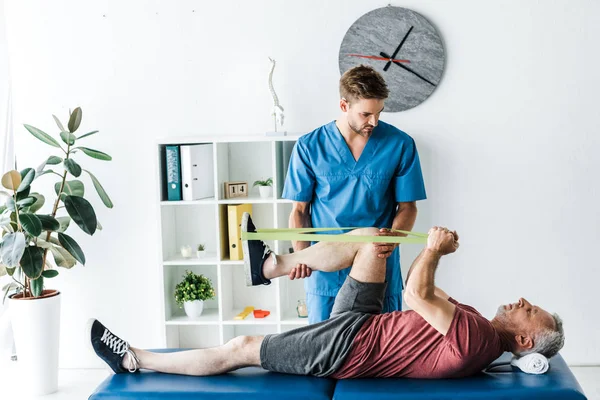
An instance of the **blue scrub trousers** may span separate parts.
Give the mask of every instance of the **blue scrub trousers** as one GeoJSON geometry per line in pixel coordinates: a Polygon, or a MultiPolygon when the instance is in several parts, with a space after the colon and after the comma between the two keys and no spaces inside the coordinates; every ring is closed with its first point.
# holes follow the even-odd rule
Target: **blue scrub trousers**
{"type": "MultiPolygon", "coordinates": [[[[317,323],[329,319],[335,301],[335,297],[310,294],[306,294],[306,301],[308,313],[308,320],[309,324],[317,323]]],[[[395,311],[401,311],[402,307],[402,296],[400,295],[384,296],[383,313],[395,311]]]]}

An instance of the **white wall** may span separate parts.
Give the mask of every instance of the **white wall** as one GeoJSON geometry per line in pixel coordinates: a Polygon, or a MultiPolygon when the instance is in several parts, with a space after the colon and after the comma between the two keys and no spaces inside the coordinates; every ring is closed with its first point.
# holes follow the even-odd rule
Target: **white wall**
{"type": "MultiPolygon", "coordinates": [[[[21,166],[36,164],[48,155],[48,148],[28,135],[20,124],[27,123],[56,133],[51,113],[67,118],[68,108],[80,106],[84,109],[83,130],[99,129],[102,133],[88,143],[115,156],[112,164],[85,160],[112,196],[116,207],[109,211],[95,201],[104,230],[92,238],[77,235],[90,263],[62,274],[54,283],[63,293],[61,363],[62,367],[99,366],[101,362],[83,352],[82,328],[87,317],[98,316],[138,347],[160,346],[157,259],[157,229],[153,168],[154,154],[153,141],[159,137],[193,134],[256,134],[270,129],[267,55],[279,61],[274,81],[286,113],[288,131],[308,131],[337,117],[338,47],[347,28],[363,13],[388,3],[359,0],[313,1],[178,1],[71,1],[11,0],[6,3],[7,28],[14,87],[14,102],[18,155],[21,166]]],[[[430,200],[421,203],[416,230],[424,231],[436,223],[457,229],[462,236],[460,252],[442,261],[437,283],[458,299],[476,306],[489,317],[500,303],[514,302],[520,295],[564,316],[567,340],[563,355],[572,364],[600,364],[600,314],[596,308],[599,273],[597,266],[599,183],[597,96],[600,87],[598,44],[600,3],[593,1],[467,1],[408,0],[393,3],[419,11],[439,28],[447,50],[447,68],[441,84],[432,97],[414,110],[381,117],[413,135],[419,147],[430,200]]],[[[403,258],[405,272],[418,248],[406,248],[403,258]]]]}

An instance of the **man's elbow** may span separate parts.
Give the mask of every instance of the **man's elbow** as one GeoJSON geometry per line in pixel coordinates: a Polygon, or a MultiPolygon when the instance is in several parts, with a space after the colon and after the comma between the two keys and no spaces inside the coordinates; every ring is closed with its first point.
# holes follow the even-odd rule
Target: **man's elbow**
{"type": "Polygon", "coordinates": [[[414,309],[418,308],[419,303],[431,300],[435,296],[435,292],[429,288],[406,288],[403,293],[404,301],[410,308],[414,309]]]}

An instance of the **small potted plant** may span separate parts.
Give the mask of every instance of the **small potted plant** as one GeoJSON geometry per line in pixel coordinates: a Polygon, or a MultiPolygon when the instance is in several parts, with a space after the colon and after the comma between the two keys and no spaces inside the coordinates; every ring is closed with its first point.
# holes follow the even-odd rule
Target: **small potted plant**
{"type": "Polygon", "coordinates": [[[200,259],[205,257],[206,256],[205,245],[206,244],[200,243],[197,247],[197,258],[199,258],[200,259]]]}
{"type": "Polygon", "coordinates": [[[271,195],[271,191],[273,182],[272,178],[268,178],[267,180],[258,180],[254,182],[253,187],[258,186],[261,198],[269,198],[271,195]]]}
{"type": "Polygon", "coordinates": [[[176,285],[174,297],[180,308],[183,307],[187,316],[191,318],[197,318],[202,314],[205,300],[214,299],[215,295],[215,292],[210,279],[200,274],[201,275],[196,274],[191,271],[187,271],[182,281],[176,285]]]}

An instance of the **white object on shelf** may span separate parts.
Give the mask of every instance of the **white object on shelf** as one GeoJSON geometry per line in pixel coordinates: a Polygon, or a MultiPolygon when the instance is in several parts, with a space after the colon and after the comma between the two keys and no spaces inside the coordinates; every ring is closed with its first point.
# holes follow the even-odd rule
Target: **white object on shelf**
{"type": "Polygon", "coordinates": [[[259,191],[261,198],[265,199],[271,197],[272,189],[272,187],[270,186],[259,186],[259,191]]]}
{"type": "Polygon", "coordinates": [[[182,197],[183,201],[190,201],[213,197],[215,192],[214,187],[213,158],[213,144],[197,144],[195,145],[184,145],[180,146],[181,169],[182,183],[182,197]]]}
{"type": "Polygon", "coordinates": [[[204,259],[206,257],[206,253],[208,253],[204,250],[197,250],[197,258],[200,259],[204,259]]]}
{"type": "Polygon", "coordinates": [[[192,247],[188,245],[182,245],[180,249],[181,256],[186,259],[191,258],[192,256],[192,247]]]}
{"type": "Polygon", "coordinates": [[[191,318],[196,318],[202,315],[202,314],[204,307],[204,301],[200,300],[197,300],[193,301],[185,301],[184,304],[184,309],[187,316],[191,318]]]}

